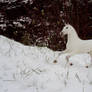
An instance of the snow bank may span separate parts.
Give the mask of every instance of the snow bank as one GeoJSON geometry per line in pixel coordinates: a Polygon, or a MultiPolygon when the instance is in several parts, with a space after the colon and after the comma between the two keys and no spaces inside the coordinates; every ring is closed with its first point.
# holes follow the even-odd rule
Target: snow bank
{"type": "Polygon", "coordinates": [[[92,73],[91,60],[91,56],[90,58],[89,54],[82,54],[74,56],[70,58],[69,63],[66,62],[65,57],[67,55],[64,55],[58,56],[60,52],[55,52],[45,47],[39,47],[25,46],[19,43],[2,36],[0,36],[0,92],[91,92],[92,88],[92,73]],[[54,60],[58,61],[55,64],[54,60]],[[74,63],[73,64],[71,67],[70,63],[74,63]],[[85,66],[91,66],[87,68],[85,66]]]}

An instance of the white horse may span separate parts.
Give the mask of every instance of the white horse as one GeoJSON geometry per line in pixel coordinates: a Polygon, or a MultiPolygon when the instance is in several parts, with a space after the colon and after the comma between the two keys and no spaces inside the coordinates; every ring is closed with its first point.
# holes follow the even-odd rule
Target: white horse
{"type": "Polygon", "coordinates": [[[68,37],[68,42],[67,40],[66,49],[61,53],[69,53],[69,56],[76,55],[74,54],[88,53],[92,56],[92,39],[90,40],[84,40],[80,39],[76,31],[70,24],[66,24],[62,31],[61,30],[62,35],[67,35],[68,37]]]}

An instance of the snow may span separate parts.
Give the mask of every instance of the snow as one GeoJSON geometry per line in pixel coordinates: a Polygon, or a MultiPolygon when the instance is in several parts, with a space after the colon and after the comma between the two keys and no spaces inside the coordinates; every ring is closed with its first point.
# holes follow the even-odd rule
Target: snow
{"type": "Polygon", "coordinates": [[[30,46],[26,46],[14,41],[15,40],[11,40],[3,36],[0,36],[0,92],[92,92],[92,65],[91,67],[92,61],[90,55],[85,53],[84,54],[80,54],[73,56],[69,59],[69,62],[66,62],[65,56],[68,54],[59,55],[60,52],[56,51],[56,52],[49,49],[45,47],[39,47],[33,46],[35,47],[30,46]],[[54,63],[54,60],[57,60],[57,63],[54,63]],[[74,63],[73,64],[71,67],[70,63],[74,63]],[[85,67],[88,66],[88,68],[85,67]]]}

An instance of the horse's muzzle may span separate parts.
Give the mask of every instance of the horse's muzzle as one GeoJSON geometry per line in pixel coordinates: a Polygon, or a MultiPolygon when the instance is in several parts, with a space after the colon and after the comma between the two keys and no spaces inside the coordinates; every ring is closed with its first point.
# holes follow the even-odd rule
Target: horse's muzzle
{"type": "Polygon", "coordinates": [[[64,35],[62,31],[60,33],[61,38],[62,37],[64,37],[64,35]]]}

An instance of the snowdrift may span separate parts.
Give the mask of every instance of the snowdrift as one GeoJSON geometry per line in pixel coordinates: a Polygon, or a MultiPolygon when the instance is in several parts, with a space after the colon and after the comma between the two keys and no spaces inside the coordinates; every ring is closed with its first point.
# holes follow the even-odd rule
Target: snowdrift
{"type": "Polygon", "coordinates": [[[92,67],[91,63],[92,63],[90,55],[85,53],[86,54],[82,54],[76,55],[70,58],[69,63],[67,63],[65,58],[66,56],[66,54],[65,54],[58,56],[60,52],[56,51],[56,52],[49,49],[45,47],[27,46],[25,46],[19,43],[9,39],[3,36],[0,36],[0,92],[92,92],[92,67]],[[54,61],[55,60],[58,62],[54,63],[54,61]],[[72,63],[72,66],[69,64],[72,63]],[[88,66],[88,68],[85,67],[88,66]]]}

